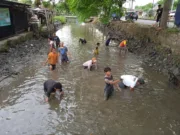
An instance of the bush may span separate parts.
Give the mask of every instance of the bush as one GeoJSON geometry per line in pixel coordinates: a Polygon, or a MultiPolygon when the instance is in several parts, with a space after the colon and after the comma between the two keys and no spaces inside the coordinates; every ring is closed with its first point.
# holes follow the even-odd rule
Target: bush
{"type": "Polygon", "coordinates": [[[66,17],[62,16],[55,16],[54,19],[54,21],[58,21],[62,23],[63,24],[67,23],[66,22],[66,17]]]}

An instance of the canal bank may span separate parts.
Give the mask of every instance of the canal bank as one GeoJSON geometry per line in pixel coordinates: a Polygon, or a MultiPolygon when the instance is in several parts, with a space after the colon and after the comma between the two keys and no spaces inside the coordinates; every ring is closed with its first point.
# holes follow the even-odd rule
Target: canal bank
{"type": "Polygon", "coordinates": [[[145,27],[132,23],[118,22],[114,21],[116,22],[111,22],[107,27],[101,26],[99,28],[107,34],[105,35],[110,35],[113,39],[117,41],[118,43],[123,40],[126,39],[128,40],[128,47],[129,51],[142,57],[145,63],[158,72],[160,72],[168,76],[167,79],[171,82],[172,82],[176,85],[178,85],[180,80],[180,53],[179,55],[180,49],[180,45],[179,47],[180,39],[180,33],[175,32],[171,32],[167,30],[159,31],[152,27],[145,27]]]}

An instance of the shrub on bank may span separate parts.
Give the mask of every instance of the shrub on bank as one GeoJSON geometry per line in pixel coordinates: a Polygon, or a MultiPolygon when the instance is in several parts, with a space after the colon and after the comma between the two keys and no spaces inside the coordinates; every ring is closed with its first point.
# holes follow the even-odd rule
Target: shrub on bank
{"type": "Polygon", "coordinates": [[[54,21],[58,21],[62,23],[63,24],[67,23],[66,22],[66,17],[62,16],[55,16],[54,19],[54,21]]]}

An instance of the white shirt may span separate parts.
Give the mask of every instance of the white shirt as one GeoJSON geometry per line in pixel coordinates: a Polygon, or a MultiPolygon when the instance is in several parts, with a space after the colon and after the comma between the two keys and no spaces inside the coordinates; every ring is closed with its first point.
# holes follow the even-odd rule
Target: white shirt
{"type": "Polygon", "coordinates": [[[135,76],[131,75],[123,75],[120,77],[123,81],[123,84],[127,86],[128,87],[134,88],[135,87],[138,80],[139,79],[135,76]]]}
{"type": "Polygon", "coordinates": [[[50,41],[49,44],[51,48],[54,43],[54,41],[50,41]]]}
{"type": "Polygon", "coordinates": [[[84,67],[88,67],[89,70],[92,65],[92,60],[88,60],[90,61],[86,61],[83,65],[84,67]]]}

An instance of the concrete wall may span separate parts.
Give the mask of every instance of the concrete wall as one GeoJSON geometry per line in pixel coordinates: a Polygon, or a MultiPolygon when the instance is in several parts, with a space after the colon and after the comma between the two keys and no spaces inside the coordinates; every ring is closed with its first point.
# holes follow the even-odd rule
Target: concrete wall
{"type": "Polygon", "coordinates": [[[26,33],[19,34],[10,38],[0,41],[0,52],[8,52],[9,48],[13,47],[21,43],[26,41],[27,40],[31,39],[33,37],[33,33],[31,32],[24,32],[26,33]]]}

